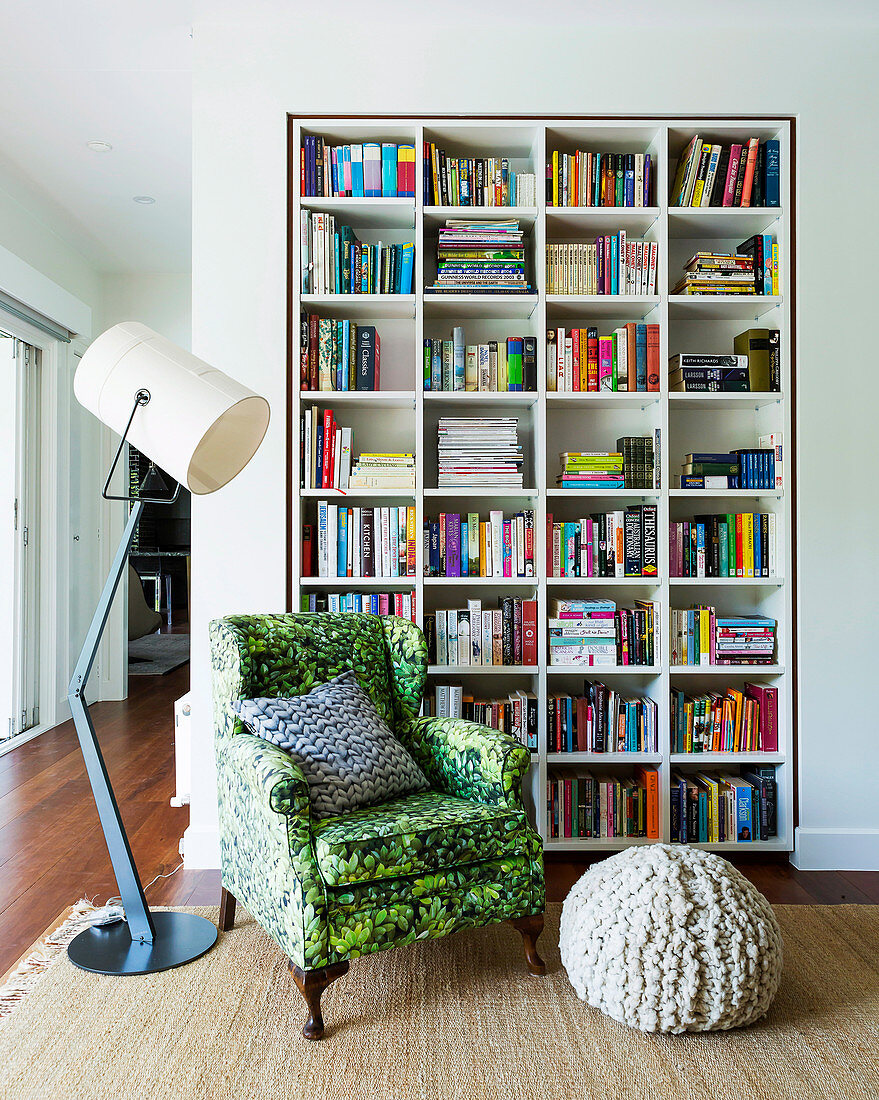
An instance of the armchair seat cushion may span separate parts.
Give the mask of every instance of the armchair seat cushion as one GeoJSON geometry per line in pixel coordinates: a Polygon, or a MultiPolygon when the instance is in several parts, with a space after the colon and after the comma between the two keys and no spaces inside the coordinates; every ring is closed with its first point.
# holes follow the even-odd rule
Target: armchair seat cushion
{"type": "Polygon", "coordinates": [[[358,810],[344,816],[329,818],[313,823],[314,848],[320,873],[327,886],[334,887],[426,873],[522,854],[526,847],[527,822],[523,809],[513,810],[466,800],[437,791],[428,791],[358,810]]]}

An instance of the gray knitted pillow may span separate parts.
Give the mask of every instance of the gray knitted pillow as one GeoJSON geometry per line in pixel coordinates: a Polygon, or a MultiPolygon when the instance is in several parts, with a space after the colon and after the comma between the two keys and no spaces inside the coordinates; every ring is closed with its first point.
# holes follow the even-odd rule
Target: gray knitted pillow
{"type": "Polygon", "coordinates": [[[378,713],[370,698],[357,682],[354,672],[350,670],[300,696],[285,698],[261,698],[235,701],[234,708],[252,732],[288,751],[301,767],[308,783],[311,806],[316,817],[322,818],[349,813],[361,807],[426,790],[430,786],[420,768],[378,713]]]}

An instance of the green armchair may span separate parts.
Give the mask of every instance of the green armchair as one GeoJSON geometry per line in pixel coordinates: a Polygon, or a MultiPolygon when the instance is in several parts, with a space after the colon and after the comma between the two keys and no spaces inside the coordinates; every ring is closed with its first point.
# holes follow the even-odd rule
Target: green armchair
{"type": "Polygon", "coordinates": [[[522,934],[528,968],[533,974],[545,973],[535,943],[542,930],[545,899],[541,840],[528,821],[520,789],[531,760],[528,750],[515,740],[488,727],[462,720],[418,717],[427,671],[426,643],[419,629],[405,619],[364,614],[305,614],[233,616],[210,625],[222,868],[221,929],[231,929],[238,898],[284,951],[310,1013],[302,1034],[313,1040],[323,1036],[320,993],[360,955],[495,922],[511,921],[522,934]],[[352,668],[378,710],[417,761],[431,783],[431,790],[323,820],[312,818],[306,781],[300,768],[285,751],[247,731],[232,706],[238,698],[295,696],[352,668]]]}

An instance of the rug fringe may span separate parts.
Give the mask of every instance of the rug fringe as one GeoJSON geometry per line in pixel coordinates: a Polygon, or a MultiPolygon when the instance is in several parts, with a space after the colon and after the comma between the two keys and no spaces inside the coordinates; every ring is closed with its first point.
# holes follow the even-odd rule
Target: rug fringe
{"type": "Polygon", "coordinates": [[[98,908],[86,899],[82,899],[71,907],[70,915],[54,930],[45,936],[31,953],[19,963],[0,990],[0,1024],[4,1021],[35,987],[38,982],[63,953],[68,944],[82,931],[90,925],[94,913],[98,908]]]}

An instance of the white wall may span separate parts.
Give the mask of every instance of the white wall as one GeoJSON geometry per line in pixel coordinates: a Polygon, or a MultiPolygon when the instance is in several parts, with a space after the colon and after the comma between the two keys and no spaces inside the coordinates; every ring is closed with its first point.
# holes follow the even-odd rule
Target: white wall
{"type": "Polygon", "coordinates": [[[191,297],[191,275],[186,274],[105,275],[102,279],[102,298],[97,331],[102,331],[115,324],[128,320],[140,321],[186,349],[191,348],[192,320],[191,297]]]}
{"type": "Polygon", "coordinates": [[[871,355],[876,221],[872,213],[872,181],[879,177],[879,148],[869,137],[879,85],[875,5],[839,4],[812,26],[808,5],[736,3],[712,28],[703,5],[549,5],[539,10],[519,2],[406,6],[379,2],[367,8],[337,4],[270,17],[271,2],[254,5],[241,22],[223,21],[216,3],[195,4],[193,350],[269,397],[274,421],[257,459],[229,488],[195,503],[193,602],[194,761],[193,794],[186,852],[190,866],[217,866],[216,824],[206,627],[209,619],[226,613],[277,610],[284,607],[285,173],[285,113],[793,114],[798,116],[798,316],[800,819],[797,860],[802,867],[879,867],[877,727],[871,696],[875,622],[871,606],[879,537],[873,472],[864,455],[875,434],[877,372],[871,355]],[[337,60],[380,52],[381,63],[327,70],[326,42],[337,60]],[[609,80],[606,65],[590,65],[595,56],[622,59],[624,77],[609,80]],[[696,64],[701,57],[723,74],[719,80],[696,64]],[[688,13],[675,24],[666,15],[672,8],[688,13]]]}

